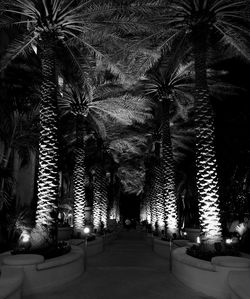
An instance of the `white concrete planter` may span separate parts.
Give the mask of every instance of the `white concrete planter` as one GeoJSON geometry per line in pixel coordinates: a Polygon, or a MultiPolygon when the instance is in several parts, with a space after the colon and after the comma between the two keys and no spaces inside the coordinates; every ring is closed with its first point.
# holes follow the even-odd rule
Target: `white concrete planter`
{"type": "MultiPolygon", "coordinates": [[[[22,254],[18,255],[8,256],[3,259],[2,272],[13,270],[22,270],[24,275],[22,286],[22,293],[24,296],[43,292],[47,290],[55,289],[59,288],[66,283],[72,281],[78,277],[83,273],[83,252],[80,247],[72,246],[71,251],[67,254],[54,258],[44,260],[43,256],[39,255],[27,254],[22,254]]],[[[6,281],[7,282],[12,280],[12,276],[5,275],[6,281]]]]}
{"type": "Polygon", "coordinates": [[[186,248],[182,247],[174,250],[172,254],[172,270],[174,275],[181,281],[186,285],[193,289],[206,295],[214,297],[220,299],[230,299],[230,290],[227,281],[229,272],[237,270],[238,271],[246,271],[250,269],[250,259],[243,258],[239,257],[223,256],[213,258],[211,262],[201,260],[190,256],[186,254],[186,248]]]}
{"type": "Polygon", "coordinates": [[[73,232],[73,228],[71,227],[58,227],[58,240],[60,241],[67,240],[71,239],[73,232]]]}

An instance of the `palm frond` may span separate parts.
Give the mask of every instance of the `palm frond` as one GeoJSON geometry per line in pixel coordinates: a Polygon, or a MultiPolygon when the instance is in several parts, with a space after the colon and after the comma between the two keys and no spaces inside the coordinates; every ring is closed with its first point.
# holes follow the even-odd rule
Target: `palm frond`
{"type": "Polygon", "coordinates": [[[9,63],[15,59],[17,57],[21,55],[26,56],[30,54],[33,50],[31,46],[32,44],[36,39],[32,32],[31,34],[27,35],[21,35],[19,36],[9,45],[8,50],[3,57],[0,62],[0,71],[1,71],[7,67],[9,63]]]}

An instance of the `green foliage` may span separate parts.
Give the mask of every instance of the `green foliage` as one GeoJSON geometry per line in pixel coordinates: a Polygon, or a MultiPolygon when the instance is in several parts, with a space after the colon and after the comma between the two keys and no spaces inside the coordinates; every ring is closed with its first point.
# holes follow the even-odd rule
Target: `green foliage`
{"type": "Polygon", "coordinates": [[[199,259],[207,261],[211,261],[212,258],[216,256],[240,256],[240,253],[238,247],[225,244],[216,243],[214,244],[214,248],[209,247],[204,243],[203,243],[199,245],[194,245],[187,249],[186,253],[191,256],[199,259]]]}

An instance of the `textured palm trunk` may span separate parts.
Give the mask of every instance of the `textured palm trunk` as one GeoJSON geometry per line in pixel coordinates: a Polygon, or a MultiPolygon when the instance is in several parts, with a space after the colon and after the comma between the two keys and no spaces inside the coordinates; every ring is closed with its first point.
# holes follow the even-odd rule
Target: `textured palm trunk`
{"type": "Polygon", "coordinates": [[[100,206],[101,196],[100,187],[98,186],[97,185],[98,182],[96,182],[96,169],[92,172],[93,178],[93,205],[92,209],[93,217],[93,222],[94,230],[95,230],[99,231],[100,227],[101,219],[101,204],[100,206]]]}
{"type": "Polygon", "coordinates": [[[161,178],[161,166],[160,164],[156,164],[153,169],[153,173],[152,174],[153,178],[151,196],[151,215],[153,230],[156,230],[156,224],[157,222],[157,227],[159,227],[159,225],[164,226],[164,207],[162,211],[161,208],[163,202],[161,178]],[[162,218],[163,222],[161,220],[162,218]]]}
{"type": "Polygon", "coordinates": [[[161,139],[162,149],[162,171],[163,193],[163,197],[165,213],[165,222],[167,226],[167,233],[171,235],[174,233],[178,235],[178,221],[177,204],[177,200],[175,184],[175,167],[172,149],[172,146],[170,133],[169,110],[169,106],[170,102],[169,99],[163,99],[162,104],[162,112],[161,135],[162,141],[161,139]]]}
{"type": "Polygon", "coordinates": [[[48,231],[48,239],[52,241],[56,241],[57,235],[57,214],[59,185],[58,168],[58,152],[57,119],[57,92],[56,67],[54,41],[53,34],[45,33],[42,37],[41,47],[42,46],[41,56],[42,72],[43,80],[41,88],[40,125],[39,154],[38,191],[38,198],[36,216],[36,226],[39,228],[46,228],[48,231]]]}
{"type": "Polygon", "coordinates": [[[114,219],[118,222],[120,220],[119,211],[119,203],[117,199],[116,198],[113,202],[113,203],[110,213],[110,218],[112,219],[114,219]]]}
{"type": "Polygon", "coordinates": [[[115,198],[114,202],[115,206],[115,218],[117,222],[119,222],[121,218],[120,215],[120,199],[121,189],[120,184],[115,183],[116,188],[114,188],[114,194],[115,198]]]}
{"type": "Polygon", "coordinates": [[[151,224],[152,223],[151,214],[151,191],[150,189],[146,192],[145,197],[144,201],[145,199],[146,219],[148,224],[151,224]]]}
{"type": "Polygon", "coordinates": [[[209,97],[209,93],[207,85],[206,68],[206,38],[208,30],[205,26],[203,29],[200,25],[199,28],[193,31],[193,46],[195,61],[195,78],[196,82],[195,97],[195,115],[196,137],[196,149],[197,185],[199,201],[199,214],[201,229],[204,241],[212,244],[222,240],[219,204],[219,188],[217,172],[217,164],[215,152],[214,115],[209,97]]]}
{"type": "Polygon", "coordinates": [[[161,164],[159,164],[155,166],[155,178],[154,187],[155,191],[156,207],[156,216],[158,225],[160,230],[164,229],[164,202],[163,197],[162,178],[162,169],[161,164]]]}
{"type": "Polygon", "coordinates": [[[94,187],[93,189],[94,193],[93,206],[93,220],[94,228],[100,231],[101,223],[102,222],[105,228],[107,225],[107,206],[108,208],[107,201],[107,186],[103,169],[101,167],[97,167],[95,168],[94,181],[94,187]]]}
{"type": "Polygon", "coordinates": [[[142,199],[140,203],[140,221],[142,221],[146,220],[146,203],[145,199],[142,199]]]}
{"type": "Polygon", "coordinates": [[[155,227],[157,220],[157,211],[156,207],[155,190],[153,185],[153,189],[151,194],[152,194],[150,202],[150,206],[151,218],[151,222],[152,228],[155,232],[155,227]]]}
{"type": "Polygon", "coordinates": [[[153,198],[153,184],[152,175],[152,171],[150,171],[152,166],[150,162],[148,161],[146,162],[147,166],[146,177],[145,190],[144,197],[145,207],[146,219],[148,224],[152,224],[152,220],[151,215],[152,215],[151,210],[151,201],[153,198]]]}
{"type": "Polygon", "coordinates": [[[86,204],[85,187],[86,176],[85,163],[85,144],[84,137],[86,133],[83,117],[82,115],[77,115],[76,124],[76,135],[77,135],[75,155],[75,163],[73,173],[73,183],[74,205],[74,234],[79,234],[77,233],[83,234],[83,231],[85,223],[85,208],[86,204]]]}
{"type": "Polygon", "coordinates": [[[101,182],[102,197],[101,206],[102,207],[101,210],[102,211],[101,218],[102,223],[103,221],[104,227],[105,228],[107,228],[108,216],[108,187],[106,175],[105,171],[101,167],[102,174],[99,178],[101,182]]]}
{"type": "Polygon", "coordinates": [[[110,215],[110,219],[115,219],[117,222],[120,221],[119,204],[119,192],[115,192],[115,181],[114,170],[111,171],[110,183],[111,191],[109,203],[111,205],[110,212],[107,214],[110,215]]]}

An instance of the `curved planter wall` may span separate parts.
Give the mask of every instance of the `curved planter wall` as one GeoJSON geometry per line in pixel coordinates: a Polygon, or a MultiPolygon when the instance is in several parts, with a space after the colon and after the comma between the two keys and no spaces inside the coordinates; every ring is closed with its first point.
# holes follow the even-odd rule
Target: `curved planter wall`
{"type": "MultiPolygon", "coordinates": [[[[23,295],[27,295],[39,293],[46,291],[46,290],[59,288],[67,282],[72,281],[78,277],[83,273],[83,253],[82,249],[72,245],[71,251],[67,254],[54,258],[48,260],[44,260],[43,256],[30,254],[21,255],[9,256],[3,259],[2,271],[18,270],[22,270],[24,275],[22,286],[22,291],[23,295]]],[[[6,282],[12,280],[12,276],[5,275],[6,282]]]]}
{"type": "Polygon", "coordinates": [[[198,259],[192,257],[186,254],[186,248],[182,247],[174,250],[172,254],[172,270],[174,275],[187,286],[192,288],[197,291],[216,298],[223,299],[230,299],[230,291],[227,280],[230,271],[246,271],[250,269],[250,259],[248,259],[237,257],[224,256],[213,258],[211,262],[205,261],[198,259]]]}

